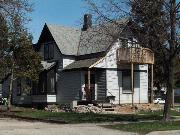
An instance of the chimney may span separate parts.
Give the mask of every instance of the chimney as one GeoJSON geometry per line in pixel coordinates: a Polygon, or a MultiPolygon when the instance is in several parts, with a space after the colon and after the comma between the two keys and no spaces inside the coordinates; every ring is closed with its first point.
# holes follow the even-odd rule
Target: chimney
{"type": "Polygon", "coordinates": [[[85,31],[90,28],[91,28],[92,24],[92,15],[90,14],[85,14],[84,17],[84,24],[82,30],[85,31]]]}

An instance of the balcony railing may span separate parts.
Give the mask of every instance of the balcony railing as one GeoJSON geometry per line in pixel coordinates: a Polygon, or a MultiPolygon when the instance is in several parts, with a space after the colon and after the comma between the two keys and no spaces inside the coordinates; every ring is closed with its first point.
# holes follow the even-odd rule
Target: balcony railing
{"type": "Polygon", "coordinates": [[[117,62],[120,63],[128,63],[143,64],[154,64],[154,55],[153,51],[148,48],[140,48],[133,47],[129,48],[119,48],[117,51],[117,62]]]}

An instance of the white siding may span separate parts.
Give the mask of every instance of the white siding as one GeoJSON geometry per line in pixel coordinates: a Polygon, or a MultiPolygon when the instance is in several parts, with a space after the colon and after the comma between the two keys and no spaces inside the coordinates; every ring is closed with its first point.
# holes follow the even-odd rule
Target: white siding
{"type": "MultiPolygon", "coordinates": [[[[115,96],[115,102],[113,103],[117,104],[130,103],[132,102],[132,94],[124,94],[122,90],[122,71],[118,71],[114,69],[110,69],[106,71],[107,85],[107,96],[111,96],[111,95],[115,96]]],[[[144,72],[139,71],[134,73],[134,103],[148,103],[148,82],[147,73],[143,71],[144,72]]]]}
{"type": "Polygon", "coordinates": [[[50,103],[56,103],[56,95],[47,95],[47,102],[50,103]]]}
{"type": "MultiPolygon", "coordinates": [[[[111,96],[111,95],[115,96],[115,104],[127,103],[131,103],[132,101],[132,94],[123,94],[122,89],[122,71],[120,70],[126,69],[130,69],[130,65],[121,65],[117,66],[116,51],[120,46],[120,43],[116,42],[118,43],[115,43],[102,61],[95,66],[95,67],[100,68],[106,68],[106,74],[107,92],[107,96],[111,96]]],[[[134,73],[134,80],[135,82],[134,87],[135,85],[134,94],[134,103],[148,103],[148,65],[138,65],[140,66],[135,66],[134,69],[138,71],[134,73]]]]}
{"type": "Polygon", "coordinates": [[[94,67],[101,68],[117,68],[116,57],[116,53],[117,47],[118,49],[120,47],[120,43],[116,42],[118,43],[115,43],[105,57],[105,58],[99,63],[94,67]]]}
{"type": "Polygon", "coordinates": [[[73,58],[63,58],[63,68],[75,61],[73,58]]]}

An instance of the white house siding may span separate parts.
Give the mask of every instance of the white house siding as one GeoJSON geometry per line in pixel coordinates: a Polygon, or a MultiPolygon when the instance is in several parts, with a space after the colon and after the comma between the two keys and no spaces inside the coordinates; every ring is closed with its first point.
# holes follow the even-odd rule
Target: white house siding
{"type": "Polygon", "coordinates": [[[63,60],[63,68],[64,68],[68,65],[75,61],[75,59],[70,57],[64,57],[63,60]]]}
{"type": "MultiPolygon", "coordinates": [[[[103,60],[96,65],[95,67],[100,68],[106,68],[106,78],[107,92],[107,96],[115,96],[115,100],[114,103],[116,104],[131,103],[132,101],[132,94],[123,94],[122,89],[122,70],[125,69],[130,69],[130,65],[118,65],[117,67],[116,51],[121,45],[121,43],[116,42],[109,51],[103,60]]],[[[134,67],[135,71],[134,76],[135,85],[134,92],[134,103],[148,103],[148,66],[146,65],[142,65],[138,66],[138,65],[134,67]]]]}
{"type": "Polygon", "coordinates": [[[144,72],[140,72],[140,86],[141,90],[140,88],[141,92],[140,90],[141,94],[141,103],[148,103],[148,65],[141,65],[139,66],[139,70],[140,70],[144,72]]]}
{"type": "Polygon", "coordinates": [[[57,102],[61,104],[66,103],[70,103],[74,100],[79,100],[81,89],[81,72],[79,71],[68,71],[66,72],[62,72],[58,73],[58,78],[57,89],[58,87],[57,94],[57,102]]]}

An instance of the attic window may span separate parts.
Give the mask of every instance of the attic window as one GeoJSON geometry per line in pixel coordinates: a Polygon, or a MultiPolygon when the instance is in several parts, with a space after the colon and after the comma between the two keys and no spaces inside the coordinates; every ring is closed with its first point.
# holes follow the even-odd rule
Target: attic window
{"type": "Polygon", "coordinates": [[[45,43],[44,46],[44,58],[45,60],[49,60],[54,58],[54,44],[52,43],[45,43]]]}

